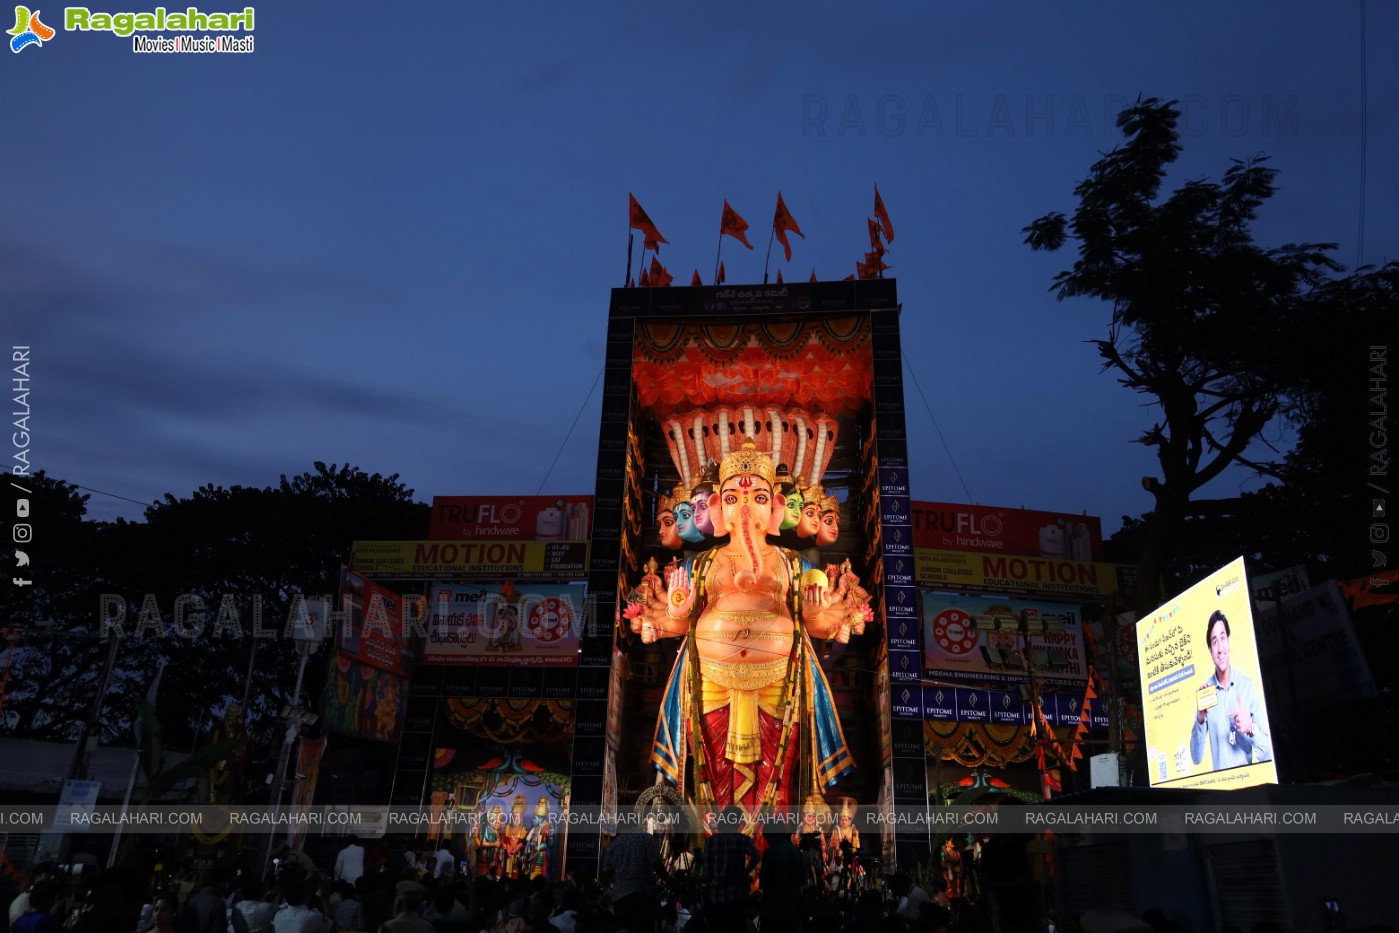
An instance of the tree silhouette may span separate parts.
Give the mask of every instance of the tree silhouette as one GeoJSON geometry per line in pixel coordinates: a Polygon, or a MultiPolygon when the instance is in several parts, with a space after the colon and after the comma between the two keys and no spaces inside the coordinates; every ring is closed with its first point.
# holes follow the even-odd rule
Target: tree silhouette
{"type": "Polygon", "coordinates": [[[1116,120],[1127,141],[1102,157],[1074,191],[1080,202],[1071,217],[1051,212],[1024,228],[1026,243],[1036,250],[1057,251],[1071,238],[1078,242],[1078,260],[1055,277],[1052,288],[1059,299],[1090,295],[1112,304],[1106,338],[1094,341],[1105,364],[1122,385],[1152,398],[1159,417],[1136,441],[1154,449],[1162,474],[1141,480],[1156,502],[1139,557],[1138,610],[1147,611],[1162,601],[1160,580],[1178,546],[1193,493],[1235,463],[1278,476],[1280,465],[1253,452],[1261,432],[1277,417],[1301,419],[1307,415],[1307,388],[1294,367],[1279,363],[1296,359],[1291,340],[1312,328],[1328,277],[1343,268],[1326,254],[1335,244],[1309,243],[1267,248],[1255,244],[1250,228],[1259,208],[1275,193],[1275,172],[1262,157],[1232,163],[1219,183],[1192,179],[1162,201],[1158,195],[1167,170],[1181,152],[1176,103],[1149,98],[1123,111],[1116,120]]]}
{"type": "MultiPolygon", "coordinates": [[[[102,594],[118,595],[126,605],[125,634],[97,733],[105,744],[130,744],[141,698],[160,659],[168,662],[160,688],[161,735],[167,748],[193,749],[228,704],[250,695],[246,715],[255,723],[273,723],[294,683],[295,655],[289,640],[259,640],[250,685],[248,675],[255,607],[260,607],[263,628],[282,632],[295,595],[335,595],[340,571],[356,539],[412,539],[424,535],[430,513],[397,478],[316,462],[312,470],[265,488],[204,486],[182,499],[169,494],[146,510],[144,522],[97,523],[82,521],[81,499],[70,485],[50,480],[53,495],[70,503],[63,528],[56,527],[58,511],[46,511],[46,533],[63,536],[35,586],[22,604],[8,593],[13,618],[25,632],[15,655],[5,711],[7,731],[31,738],[75,739],[92,699],[108,644],[98,638],[102,594]],[[176,599],[184,593],[201,597],[205,608],[204,631],[194,638],[175,634],[176,599]],[[220,605],[236,610],[242,634],[213,634],[220,605]],[[140,628],[139,614],[147,600],[155,609],[159,632],[140,628]]],[[[315,696],[317,665],[309,667],[302,697],[315,696]]]]}

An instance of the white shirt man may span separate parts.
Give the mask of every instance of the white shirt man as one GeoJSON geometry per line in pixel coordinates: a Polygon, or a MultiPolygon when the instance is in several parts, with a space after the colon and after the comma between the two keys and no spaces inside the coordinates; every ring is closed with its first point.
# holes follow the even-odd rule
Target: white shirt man
{"type": "Polygon", "coordinates": [[[433,874],[434,878],[451,878],[455,871],[455,859],[448,845],[444,842],[435,853],[435,866],[433,874]]]}
{"type": "Polygon", "coordinates": [[[338,853],[334,868],[334,879],[339,880],[345,880],[353,886],[364,873],[364,848],[359,843],[357,837],[351,835],[348,839],[346,846],[338,853]]]}

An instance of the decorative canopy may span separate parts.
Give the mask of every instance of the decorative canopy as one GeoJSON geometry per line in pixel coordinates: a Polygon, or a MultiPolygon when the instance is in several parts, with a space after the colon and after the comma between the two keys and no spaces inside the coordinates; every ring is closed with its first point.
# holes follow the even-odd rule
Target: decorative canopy
{"type": "Polygon", "coordinates": [[[687,489],[696,484],[707,460],[722,460],[749,438],[776,463],[786,463],[793,475],[818,484],[834,452],[839,416],[853,415],[870,398],[872,381],[868,319],[860,315],[819,321],[728,324],[679,324],[646,321],[638,324],[633,376],[641,405],[661,421],[673,461],[687,489]]]}

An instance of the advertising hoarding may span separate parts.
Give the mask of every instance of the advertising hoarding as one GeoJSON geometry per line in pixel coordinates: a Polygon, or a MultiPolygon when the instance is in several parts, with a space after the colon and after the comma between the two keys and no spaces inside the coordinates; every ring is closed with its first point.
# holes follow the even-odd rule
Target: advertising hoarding
{"type": "Polygon", "coordinates": [[[409,665],[404,661],[412,655],[406,652],[404,633],[405,598],[358,573],[346,569],[342,574],[341,592],[343,605],[350,616],[341,626],[339,632],[339,649],[342,657],[402,676],[409,665]]]}
{"type": "Polygon", "coordinates": [[[942,589],[1080,597],[1094,599],[1123,591],[1123,573],[1135,573],[1135,568],[1129,565],[1010,555],[999,553],[920,548],[915,549],[915,580],[921,586],[942,589]]]}
{"type": "Polygon", "coordinates": [[[1277,782],[1269,720],[1242,556],[1159,607],[1136,625],[1138,658],[1141,671],[1149,780],[1152,786],[1193,787],[1228,789],[1277,782]]]}
{"type": "Polygon", "coordinates": [[[941,550],[961,550],[1090,562],[1102,560],[1101,519],[1091,516],[1013,508],[917,501],[911,504],[914,547],[941,550]]]}
{"type": "Polygon", "coordinates": [[[437,496],[433,498],[428,537],[433,540],[509,540],[576,541],[587,540],[591,535],[592,495],[568,496],[437,496]]]}
{"type": "Polygon", "coordinates": [[[588,541],[504,541],[356,541],[353,546],[351,564],[355,571],[381,579],[465,578],[474,577],[515,578],[583,579],[588,571],[588,541]]]}
{"type": "Polygon", "coordinates": [[[1276,713],[1294,707],[1306,708],[1369,699],[1376,695],[1376,686],[1344,601],[1334,580],[1287,596],[1270,608],[1259,607],[1257,623],[1257,643],[1263,669],[1269,672],[1286,671],[1285,676],[1273,680],[1273,705],[1276,713]]]}
{"type": "Polygon", "coordinates": [[[469,666],[576,666],[578,662],[579,637],[586,587],[580,584],[550,584],[507,581],[503,583],[440,583],[429,587],[425,645],[422,662],[426,664],[469,666]]]}
{"type": "Polygon", "coordinates": [[[935,593],[923,594],[924,620],[924,670],[929,678],[972,683],[1026,681],[1031,668],[1047,684],[1081,684],[1088,676],[1080,611],[1077,606],[986,596],[958,596],[935,593]],[[1024,638],[1019,631],[1021,612],[1031,614],[1024,638]],[[1045,632],[1043,620],[1052,621],[1053,631],[1045,632]]]}

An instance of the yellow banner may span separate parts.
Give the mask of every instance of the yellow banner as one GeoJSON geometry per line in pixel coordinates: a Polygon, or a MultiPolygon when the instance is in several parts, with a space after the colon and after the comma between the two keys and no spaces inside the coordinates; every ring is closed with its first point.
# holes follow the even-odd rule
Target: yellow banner
{"type": "Polygon", "coordinates": [[[917,548],[915,552],[916,581],[919,586],[960,590],[988,591],[1025,594],[1094,597],[1106,596],[1119,591],[1119,570],[1135,569],[1126,565],[978,552],[917,548]]]}
{"type": "Polygon", "coordinates": [[[498,541],[360,541],[353,544],[351,570],[379,580],[431,578],[499,577],[558,579],[585,579],[588,567],[588,541],[521,541],[502,540],[498,541]]]}
{"type": "Polygon", "coordinates": [[[1165,603],[1135,624],[1142,683],[1142,705],[1147,744],[1148,775],[1151,786],[1227,789],[1277,782],[1270,723],[1255,638],[1244,559],[1240,557],[1165,603]]]}

